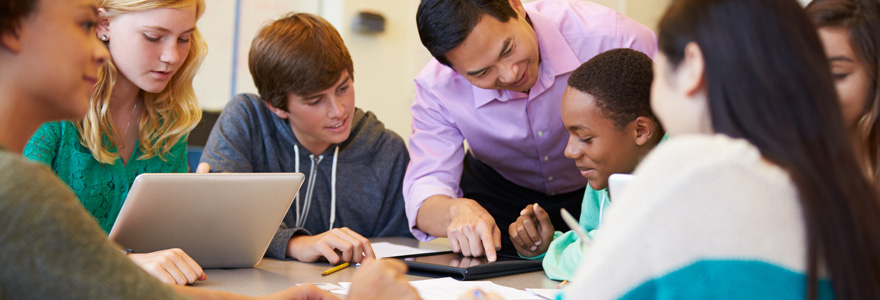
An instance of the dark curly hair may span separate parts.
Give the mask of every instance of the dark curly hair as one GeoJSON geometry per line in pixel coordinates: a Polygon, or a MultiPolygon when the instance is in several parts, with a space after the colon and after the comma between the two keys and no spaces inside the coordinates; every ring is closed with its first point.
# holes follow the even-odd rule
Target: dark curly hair
{"type": "Polygon", "coordinates": [[[601,111],[602,115],[612,120],[617,128],[622,130],[628,124],[640,116],[649,117],[659,124],[650,107],[650,89],[653,77],[652,60],[646,55],[638,51],[626,48],[608,50],[594,57],[577,68],[569,78],[567,85],[577,90],[592,95],[601,111]]]}

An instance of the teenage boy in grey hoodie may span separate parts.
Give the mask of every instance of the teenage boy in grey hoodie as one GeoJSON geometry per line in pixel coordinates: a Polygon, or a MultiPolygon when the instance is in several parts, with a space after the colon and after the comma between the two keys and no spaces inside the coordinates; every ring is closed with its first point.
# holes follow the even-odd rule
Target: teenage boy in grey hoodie
{"type": "Polygon", "coordinates": [[[402,181],[409,158],[404,142],[397,134],[385,128],[375,115],[354,107],[353,66],[350,55],[337,31],[325,20],[315,15],[300,13],[288,15],[262,28],[252,42],[249,58],[249,68],[260,95],[238,94],[227,104],[211,133],[201,159],[201,163],[208,163],[212,172],[300,172],[305,174],[306,180],[267,250],[266,256],[282,259],[288,257],[310,262],[325,258],[332,264],[344,262],[359,262],[366,257],[375,257],[366,237],[411,236],[407,224],[402,193],[402,181]]]}

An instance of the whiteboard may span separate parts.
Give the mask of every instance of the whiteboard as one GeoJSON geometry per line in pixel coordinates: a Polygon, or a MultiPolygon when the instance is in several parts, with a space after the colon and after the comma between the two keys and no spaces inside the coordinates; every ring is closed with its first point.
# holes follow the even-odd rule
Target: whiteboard
{"type": "Polygon", "coordinates": [[[292,11],[313,13],[320,15],[320,0],[206,0],[207,9],[197,24],[208,45],[209,52],[200,70],[194,80],[194,89],[203,109],[211,111],[220,111],[232,96],[239,93],[257,93],[248,68],[247,57],[252,39],[260,27],[292,11]]]}

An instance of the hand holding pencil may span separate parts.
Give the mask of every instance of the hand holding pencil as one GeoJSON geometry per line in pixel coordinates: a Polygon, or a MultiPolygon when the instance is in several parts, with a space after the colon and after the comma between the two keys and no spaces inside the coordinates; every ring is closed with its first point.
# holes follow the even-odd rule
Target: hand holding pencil
{"type": "Polygon", "coordinates": [[[346,262],[355,263],[359,263],[366,258],[375,258],[375,255],[370,244],[369,240],[357,233],[347,228],[335,228],[320,234],[312,236],[303,235],[292,237],[288,243],[287,255],[303,262],[315,262],[322,258],[326,259],[330,264],[334,265],[346,262]]]}

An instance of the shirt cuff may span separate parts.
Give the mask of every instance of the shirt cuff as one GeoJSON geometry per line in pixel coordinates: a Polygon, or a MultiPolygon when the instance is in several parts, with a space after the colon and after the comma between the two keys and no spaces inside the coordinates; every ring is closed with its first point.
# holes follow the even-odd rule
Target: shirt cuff
{"type": "Polygon", "coordinates": [[[456,191],[448,187],[433,185],[421,186],[415,185],[406,199],[406,212],[408,220],[408,224],[411,232],[415,238],[421,241],[429,241],[435,239],[436,237],[428,234],[416,228],[417,224],[417,218],[418,212],[421,206],[427,198],[437,195],[444,195],[453,198],[458,198],[456,191]]]}

